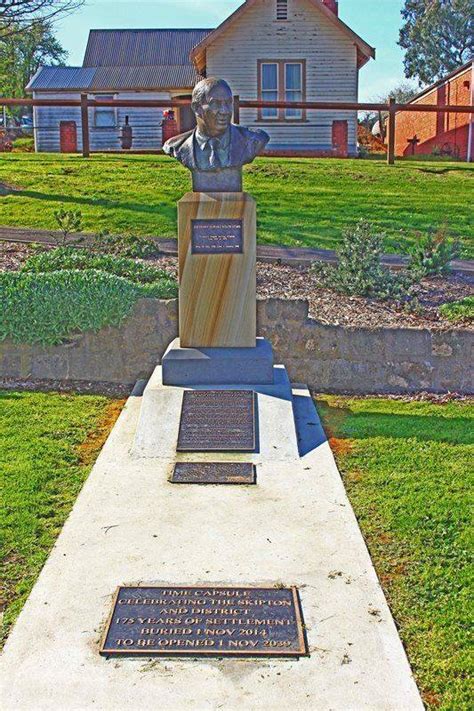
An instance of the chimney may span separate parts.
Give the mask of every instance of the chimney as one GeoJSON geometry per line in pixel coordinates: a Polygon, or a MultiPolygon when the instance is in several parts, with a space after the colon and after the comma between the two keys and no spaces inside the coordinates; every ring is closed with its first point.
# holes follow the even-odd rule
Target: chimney
{"type": "Polygon", "coordinates": [[[323,4],[329,9],[337,16],[338,16],[338,1],[336,0],[322,0],[323,4]]]}

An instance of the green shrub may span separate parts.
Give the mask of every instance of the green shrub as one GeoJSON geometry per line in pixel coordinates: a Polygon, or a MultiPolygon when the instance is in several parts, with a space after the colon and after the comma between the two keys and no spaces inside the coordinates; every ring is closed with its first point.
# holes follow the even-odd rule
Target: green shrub
{"type": "Polygon", "coordinates": [[[136,301],[141,297],[164,296],[160,282],[149,285],[138,285],[122,277],[96,270],[65,270],[40,274],[19,272],[0,272],[0,341],[8,337],[17,342],[41,343],[45,345],[57,344],[74,333],[89,330],[98,330],[107,325],[117,326],[131,312],[136,301]]]}
{"type": "Polygon", "coordinates": [[[34,152],[34,138],[30,137],[25,137],[21,138],[17,138],[13,141],[12,148],[13,152],[34,152]]]}
{"type": "MultiPolygon", "coordinates": [[[[83,227],[82,216],[82,212],[79,210],[76,211],[72,210],[67,210],[62,207],[53,213],[55,219],[62,234],[63,243],[65,244],[70,234],[81,232],[83,227]]],[[[80,238],[76,241],[82,241],[84,238],[80,238]]]]}
{"type": "Polygon", "coordinates": [[[43,273],[54,271],[75,269],[80,270],[95,269],[126,278],[136,283],[151,283],[159,281],[164,283],[169,280],[171,290],[175,290],[171,296],[176,296],[176,281],[164,271],[153,266],[137,262],[132,259],[110,255],[99,255],[84,249],[73,249],[69,247],[61,247],[33,255],[24,264],[22,270],[26,272],[43,273]]]}
{"type": "Polygon", "coordinates": [[[449,238],[445,228],[441,228],[436,231],[430,230],[426,236],[419,235],[417,243],[409,249],[411,259],[408,270],[414,281],[419,281],[424,278],[431,275],[440,275],[448,272],[450,268],[449,263],[459,255],[459,244],[449,238]]]}
{"type": "Polygon", "coordinates": [[[384,235],[376,232],[371,224],[362,220],[344,231],[342,245],[338,253],[338,262],[336,266],[316,262],[312,263],[312,269],[318,276],[323,286],[345,294],[372,297],[384,299],[389,298],[402,298],[409,294],[411,282],[404,273],[393,273],[380,263],[383,245],[384,235]]]}
{"type": "Polygon", "coordinates": [[[453,322],[461,322],[465,321],[469,322],[474,321],[474,297],[469,296],[459,301],[448,303],[441,306],[439,310],[444,317],[453,322]]]}
{"type": "Polygon", "coordinates": [[[132,234],[116,235],[109,234],[108,231],[102,231],[99,235],[91,247],[96,250],[110,254],[134,258],[144,258],[155,255],[157,250],[153,240],[149,238],[132,234]]]}

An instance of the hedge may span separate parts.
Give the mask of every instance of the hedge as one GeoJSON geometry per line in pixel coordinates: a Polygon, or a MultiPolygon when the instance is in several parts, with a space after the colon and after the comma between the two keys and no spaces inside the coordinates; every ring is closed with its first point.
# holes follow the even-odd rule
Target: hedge
{"type": "Polygon", "coordinates": [[[23,266],[22,271],[38,273],[43,273],[55,271],[76,269],[81,270],[92,269],[104,271],[108,273],[127,278],[133,282],[142,283],[151,283],[159,281],[168,281],[171,289],[170,297],[176,295],[176,281],[165,271],[144,263],[135,261],[134,259],[109,255],[98,255],[88,250],[73,249],[69,247],[61,247],[29,257],[23,266]]]}
{"type": "Polygon", "coordinates": [[[58,344],[74,333],[89,330],[97,331],[105,326],[117,326],[130,314],[136,301],[141,297],[170,298],[169,280],[145,285],[140,285],[122,277],[97,270],[61,270],[47,273],[5,272],[0,274],[0,341],[9,338],[17,342],[40,343],[44,345],[58,344]]]}

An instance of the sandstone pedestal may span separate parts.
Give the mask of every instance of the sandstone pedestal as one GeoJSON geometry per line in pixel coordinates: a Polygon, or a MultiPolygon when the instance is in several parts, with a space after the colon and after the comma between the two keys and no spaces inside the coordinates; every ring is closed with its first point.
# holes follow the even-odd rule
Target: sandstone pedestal
{"type": "Polygon", "coordinates": [[[255,202],[251,196],[245,193],[190,193],[183,196],[178,205],[179,297],[179,325],[180,347],[185,348],[254,348],[256,344],[256,215],[255,202]]]}

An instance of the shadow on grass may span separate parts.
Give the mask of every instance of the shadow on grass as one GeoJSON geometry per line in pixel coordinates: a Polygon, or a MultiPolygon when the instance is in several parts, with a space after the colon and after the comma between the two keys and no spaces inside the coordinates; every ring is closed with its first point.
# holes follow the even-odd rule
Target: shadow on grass
{"type": "Polygon", "coordinates": [[[153,214],[159,214],[166,217],[171,220],[176,220],[177,208],[173,205],[167,205],[166,203],[160,202],[153,205],[138,203],[117,202],[102,198],[73,197],[66,195],[44,193],[28,190],[18,190],[10,194],[15,197],[25,197],[42,201],[94,206],[103,207],[107,209],[116,209],[153,214]]]}
{"type": "Polygon", "coordinates": [[[441,169],[433,168],[414,168],[418,171],[427,174],[442,175],[453,172],[457,172],[470,173],[474,172],[474,168],[448,167],[450,168],[439,168],[441,169]]]}
{"type": "Polygon", "coordinates": [[[390,414],[363,412],[354,412],[346,408],[332,407],[321,401],[317,401],[317,406],[326,420],[327,426],[336,437],[357,440],[380,438],[393,439],[414,439],[425,442],[437,442],[454,445],[465,444],[474,444],[473,417],[449,417],[437,416],[433,413],[429,415],[403,414],[396,412],[390,414]]]}

